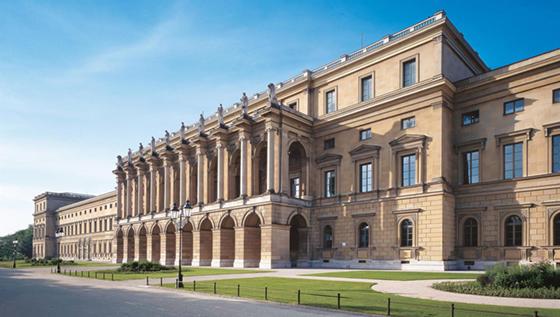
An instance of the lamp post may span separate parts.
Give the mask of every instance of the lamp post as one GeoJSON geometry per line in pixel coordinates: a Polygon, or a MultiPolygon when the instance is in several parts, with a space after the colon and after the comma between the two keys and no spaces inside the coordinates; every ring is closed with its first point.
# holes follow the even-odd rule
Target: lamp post
{"type": "MultiPolygon", "coordinates": [[[[55,236],[57,239],[65,236],[63,228],[59,228],[55,233],[55,236]]],[[[61,269],[60,264],[62,260],[61,261],[60,255],[58,250],[57,253],[58,251],[57,262],[56,260],[57,266],[57,273],[59,274],[61,273],[61,269]]]]}
{"type": "Polygon", "coordinates": [[[14,270],[16,267],[16,255],[17,251],[16,251],[18,243],[18,240],[13,240],[13,266],[14,270]]]}
{"type": "Polygon", "coordinates": [[[184,286],[183,282],[182,267],[182,243],[183,221],[183,217],[191,218],[192,207],[188,199],[179,211],[175,203],[171,211],[171,216],[172,220],[176,223],[179,231],[179,247],[178,270],[178,274],[176,284],[176,288],[183,288],[184,286]]]}

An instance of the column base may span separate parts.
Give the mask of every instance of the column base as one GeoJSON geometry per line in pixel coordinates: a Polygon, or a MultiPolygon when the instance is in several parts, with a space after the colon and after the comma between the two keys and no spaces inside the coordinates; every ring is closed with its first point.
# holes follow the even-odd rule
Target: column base
{"type": "Polygon", "coordinates": [[[224,259],[213,259],[211,262],[211,266],[214,267],[232,267],[234,262],[234,260],[224,259]]]}
{"type": "Polygon", "coordinates": [[[259,260],[243,259],[237,259],[233,261],[233,267],[236,268],[257,268],[260,266],[260,262],[259,260]]]}
{"type": "Polygon", "coordinates": [[[277,261],[265,260],[261,260],[258,267],[261,269],[265,269],[284,268],[291,268],[291,262],[289,261],[275,260],[277,261]]]}
{"type": "Polygon", "coordinates": [[[194,266],[210,266],[211,264],[211,260],[209,259],[193,259],[191,265],[194,266]]]}

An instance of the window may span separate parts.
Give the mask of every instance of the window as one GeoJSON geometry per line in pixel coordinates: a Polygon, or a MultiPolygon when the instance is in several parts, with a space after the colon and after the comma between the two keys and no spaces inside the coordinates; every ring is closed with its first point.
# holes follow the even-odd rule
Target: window
{"type": "Polygon", "coordinates": [[[366,77],[361,78],[361,101],[366,101],[372,98],[372,87],[373,89],[372,82],[372,77],[371,75],[366,77]]]}
{"type": "Polygon", "coordinates": [[[407,186],[411,186],[416,184],[416,178],[415,180],[416,172],[416,154],[411,154],[407,155],[401,157],[401,186],[405,187],[407,186]]]}
{"type": "Polygon", "coordinates": [[[403,247],[412,247],[413,245],[413,225],[411,220],[407,219],[406,219],[401,222],[400,227],[400,246],[403,247]]]}
{"type": "Polygon", "coordinates": [[[291,196],[296,198],[300,198],[300,178],[298,177],[294,177],[290,179],[290,192],[291,196]]]}
{"type": "Polygon", "coordinates": [[[297,107],[297,102],[291,102],[293,103],[289,103],[288,106],[290,108],[297,111],[298,110],[297,107]]]}
{"type": "Polygon", "coordinates": [[[477,111],[474,111],[462,114],[462,125],[464,126],[468,126],[479,122],[479,110],[475,110],[477,111]]]}
{"type": "Polygon", "coordinates": [[[463,172],[464,176],[463,178],[464,184],[473,184],[479,182],[479,161],[480,163],[479,155],[479,151],[473,151],[464,153],[463,160],[463,164],[464,168],[463,172]]]}
{"type": "Polygon", "coordinates": [[[413,128],[416,126],[415,117],[410,117],[401,120],[401,129],[404,130],[409,128],[413,128]]]}
{"type": "Polygon", "coordinates": [[[403,71],[402,86],[405,87],[412,85],[416,83],[416,59],[412,59],[403,63],[402,68],[403,66],[403,71]]]}
{"type": "Polygon", "coordinates": [[[560,172],[560,135],[556,135],[552,137],[552,171],[555,172],[560,172]]]}
{"type": "Polygon", "coordinates": [[[325,197],[329,198],[335,196],[336,192],[335,189],[335,185],[336,179],[335,172],[334,170],[330,170],[325,172],[325,197]]]}
{"type": "Polygon", "coordinates": [[[522,167],[523,158],[522,147],[523,143],[516,143],[504,145],[503,153],[504,167],[504,179],[512,179],[518,177],[522,177],[523,173],[523,165],[522,167]]]}
{"type": "Polygon", "coordinates": [[[506,246],[522,246],[522,221],[520,217],[516,215],[514,215],[507,218],[505,224],[505,242],[506,246]]]}
{"type": "Polygon", "coordinates": [[[360,130],[359,135],[359,140],[362,141],[367,140],[372,138],[372,136],[371,129],[369,128],[367,129],[360,130]]]}
{"type": "Polygon", "coordinates": [[[359,227],[359,248],[367,248],[369,245],[369,225],[366,223],[361,223],[359,227]]]}
{"type": "Polygon", "coordinates": [[[505,102],[504,105],[504,115],[506,115],[515,113],[520,112],[524,110],[524,99],[518,99],[513,101],[505,102]]]}
{"type": "Polygon", "coordinates": [[[467,247],[476,247],[478,244],[478,225],[477,221],[473,218],[469,218],[464,222],[463,227],[463,234],[464,238],[463,245],[467,247]]]}
{"type": "Polygon", "coordinates": [[[326,139],[324,142],[324,148],[325,150],[334,148],[335,146],[335,139],[333,138],[329,138],[331,139],[326,139]]]}
{"type": "Polygon", "coordinates": [[[553,91],[553,103],[560,103],[560,89],[557,89],[553,91]]]}
{"type": "Polygon", "coordinates": [[[324,227],[323,234],[323,248],[326,249],[332,249],[333,243],[333,238],[332,227],[329,225],[328,225],[324,227]]]}
{"type": "Polygon", "coordinates": [[[557,246],[560,245],[560,213],[554,217],[553,224],[553,245],[557,246]]]}
{"type": "Polygon", "coordinates": [[[370,162],[370,163],[359,164],[360,180],[360,192],[365,193],[363,192],[368,192],[372,191],[372,163],[370,162]]]}
{"type": "Polygon", "coordinates": [[[326,92],[326,113],[330,113],[336,111],[336,92],[335,90],[331,90],[331,91],[326,92]]]}

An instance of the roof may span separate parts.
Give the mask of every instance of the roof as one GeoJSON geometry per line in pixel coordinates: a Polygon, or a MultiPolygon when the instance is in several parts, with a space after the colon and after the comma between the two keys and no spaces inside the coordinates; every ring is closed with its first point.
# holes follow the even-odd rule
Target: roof
{"type": "Polygon", "coordinates": [[[99,201],[116,196],[116,190],[115,190],[96,196],[90,196],[90,198],[78,202],[63,206],[56,210],[59,212],[67,210],[85,205],[99,201]]]}

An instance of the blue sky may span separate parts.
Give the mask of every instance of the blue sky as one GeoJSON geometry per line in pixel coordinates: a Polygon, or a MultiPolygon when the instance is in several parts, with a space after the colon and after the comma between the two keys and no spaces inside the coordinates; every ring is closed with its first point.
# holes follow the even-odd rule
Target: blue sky
{"type": "Polygon", "coordinates": [[[125,153],[128,147],[136,148],[139,142],[147,143],[151,136],[162,136],[164,129],[177,130],[181,122],[194,123],[199,113],[212,114],[220,102],[227,106],[238,100],[242,92],[252,93],[264,90],[267,83],[284,80],[308,68],[314,68],[361,47],[362,35],[366,44],[420,21],[442,8],[491,69],[560,47],[557,16],[560,9],[559,2],[515,1],[300,1],[293,1],[4,1],[0,2],[0,215],[4,221],[0,222],[0,236],[32,223],[33,196],[47,190],[100,194],[114,189],[113,169],[116,155],[125,153]]]}

